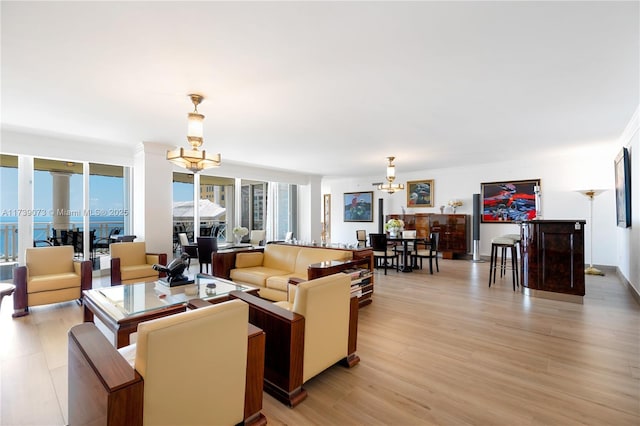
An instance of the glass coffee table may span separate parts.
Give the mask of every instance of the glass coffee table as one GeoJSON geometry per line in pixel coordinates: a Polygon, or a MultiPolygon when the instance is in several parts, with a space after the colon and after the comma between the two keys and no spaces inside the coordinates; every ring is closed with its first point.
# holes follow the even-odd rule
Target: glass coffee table
{"type": "Polygon", "coordinates": [[[138,324],[142,322],[186,311],[189,300],[194,299],[202,299],[211,303],[219,303],[229,300],[229,292],[234,291],[242,291],[258,296],[258,288],[203,274],[197,274],[194,278],[194,284],[170,287],[158,281],[113,286],[83,291],[84,322],[93,322],[95,316],[114,334],[116,349],[130,344],[130,334],[136,332],[138,324]]]}

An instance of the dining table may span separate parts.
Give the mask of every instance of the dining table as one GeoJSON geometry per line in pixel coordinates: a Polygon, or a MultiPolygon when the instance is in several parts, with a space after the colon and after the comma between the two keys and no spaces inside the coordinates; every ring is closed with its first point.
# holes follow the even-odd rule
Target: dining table
{"type": "Polygon", "coordinates": [[[405,237],[400,235],[395,237],[388,237],[387,240],[388,243],[401,243],[403,246],[403,264],[401,268],[398,269],[402,272],[412,272],[416,265],[412,262],[408,262],[409,252],[409,243],[413,242],[414,249],[417,242],[422,243],[429,245],[430,243],[428,239],[423,237],[405,237]]]}

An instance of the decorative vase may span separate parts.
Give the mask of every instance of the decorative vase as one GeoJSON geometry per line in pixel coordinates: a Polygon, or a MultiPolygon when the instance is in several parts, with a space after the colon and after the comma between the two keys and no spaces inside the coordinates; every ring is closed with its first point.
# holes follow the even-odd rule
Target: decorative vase
{"type": "Polygon", "coordinates": [[[396,228],[391,228],[390,230],[389,228],[389,233],[390,237],[395,238],[398,236],[398,231],[400,231],[396,228]]]}
{"type": "Polygon", "coordinates": [[[234,240],[235,244],[240,244],[242,240],[242,236],[240,235],[235,235],[234,233],[234,240]]]}
{"type": "Polygon", "coordinates": [[[456,212],[456,206],[452,206],[452,213],[455,214],[456,212]]]}

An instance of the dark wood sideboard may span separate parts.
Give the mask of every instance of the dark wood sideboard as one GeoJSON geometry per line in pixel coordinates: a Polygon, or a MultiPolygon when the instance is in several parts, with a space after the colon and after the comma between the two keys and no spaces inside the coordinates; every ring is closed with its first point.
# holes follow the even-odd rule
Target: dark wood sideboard
{"type": "Polygon", "coordinates": [[[521,227],[522,284],[524,293],[534,296],[543,297],[582,303],[582,298],[585,294],[584,259],[584,232],[585,220],[533,220],[522,222],[521,227]]]}
{"type": "Polygon", "coordinates": [[[435,232],[439,233],[439,244],[438,251],[442,252],[442,257],[450,259],[457,255],[467,255],[470,251],[470,216],[463,214],[447,214],[418,213],[414,214],[391,214],[386,216],[386,221],[392,218],[401,219],[405,224],[404,230],[416,230],[416,234],[418,238],[427,238],[431,232],[435,232]]]}

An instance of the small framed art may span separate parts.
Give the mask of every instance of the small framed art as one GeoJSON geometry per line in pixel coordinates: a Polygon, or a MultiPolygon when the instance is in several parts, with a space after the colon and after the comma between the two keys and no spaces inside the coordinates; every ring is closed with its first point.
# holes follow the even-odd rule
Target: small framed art
{"type": "Polygon", "coordinates": [[[356,192],[344,193],[343,203],[344,207],[344,222],[373,222],[373,191],[369,192],[356,192]]]}
{"type": "Polygon", "coordinates": [[[429,180],[409,181],[407,183],[407,207],[433,207],[434,193],[434,179],[429,180]]]}
{"type": "Polygon", "coordinates": [[[627,148],[624,146],[615,159],[615,180],[616,202],[616,208],[617,226],[626,228],[631,226],[631,176],[629,152],[627,148]]]}

